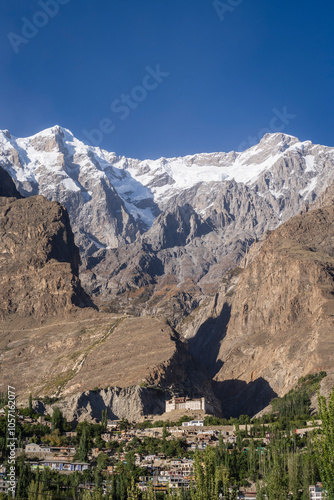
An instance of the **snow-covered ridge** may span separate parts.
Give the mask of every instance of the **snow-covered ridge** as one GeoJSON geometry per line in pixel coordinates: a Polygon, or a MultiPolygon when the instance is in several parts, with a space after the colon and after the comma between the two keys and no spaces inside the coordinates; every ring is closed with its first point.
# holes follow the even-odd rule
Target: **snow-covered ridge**
{"type": "MultiPolygon", "coordinates": [[[[265,135],[260,143],[243,152],[222,152],[195,154],[183,157],[140,160],[120,156],[97,147],[89,146],[75,138],[68,129],[56,126],[26,138],[15,138],[7,131],[0,131],[0,164],[11,174],[22,194],[42,194],[51,199],[61,201],[75,217],[82,221],[80,227],[87,238],[109,246],[115,246],[115,240],[107,235],[111,232],[123,234],[124,242],[133,239],[137,229],[144,230],[151,226],[158,212],[163,209],[171,198],[200,184],[209,191],[216,190],[229,180],[249,186],[256,195],[271,201],[288,198],[292,189],[303,201],[312,200],[324,190],[334,177],[334,148],[314,145],[309,141],[301,142],[295,137],[281,133],[265,135]],[[102,228],[93,233],[90,228],[94,225],[102,228]],[[117,222],[110,220],[116,216],[117,222]]],[[[209,196],[207,205],[193,208],[204,217],[214,204],[209,196]]]]}
{"type": "MultiPolygon", "coordinates": [[[[54,148],[48,151],[42,145],[57,135],[63,134],[63,142],[69,156],[75,157],[80,168],[99,179],[106,175],[122,198],[126,201],[139,201],[151,195],[156,201],[173,195],[178,191],[190,188],[198,183],[220,182],[230,180],[247,184],[253,184],[263,172],[269,170],[281,158],[292,152],[302,155],[306,149],[310,153],[304,156],[309,171],[316,171],[315,158],[312,154],[312,149],[318,148],[309,141],[301,142],[295,137],[279,133],[266,135],[259,144],[241,153],[235,152],[225,153],[221,152],[197,154],[181,157],[141,160],[126,158],[96,147],[88,146],[76,139],[68,129],[56,126],[26,138],[14,138],[6,131],[0,132],[0,153],[12,146],[18,151],[22,168],[15,170],[17,181],[32,179],[38,180],[38,169],[40,165],[52,171],[62,171],[65,181],[72,174],[64,170],[59,157],[59,144],[54,143],[54,148]],[[92,157],[96,160],[94,172],[88,167],[92,157]]],[[[67,189],[77,190],[81,188],[67,181],[67,189]]],[[[334,148],[326,148],[331,150],[334,155],[334,148]]]]}

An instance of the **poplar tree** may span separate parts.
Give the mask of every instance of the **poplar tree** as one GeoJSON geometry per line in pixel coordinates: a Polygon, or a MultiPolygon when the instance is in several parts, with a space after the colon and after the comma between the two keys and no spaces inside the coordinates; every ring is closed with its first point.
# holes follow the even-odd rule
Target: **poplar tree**
{"type": "Polygon", "coordinates": [[[52,418],[52,431],[56,430],[57,428],[61,433],[63,429],[63,417],[62,413],[58,407],[55,407],[53,411],[52,418]]]}
{"type": "Polygon", "coordinates": [[[82,433],[79,444],[79,448],[78,452],[79,460],[83,461],[84,463],[87,459],[88,451],[88,441],[87,430],[85,426],[82,431],[82,433]]]}
{"type": "Polygon", "coordinates": [[[128,486],[127,493],[127,500],[138,500],[139,498],[138,489],[133,476],[131,478],[130,485],[128,486]]]}
{"type": "Polygon", "coordinates": [[[323,485],[327,493],[328,498],[334,498],[334,389],[333,387],[327,406],[326,398],[322,396],[318,395],[319,411],[319,417],[322,421],[321,428],[321,432],[315,442],[315,446],[319,470],[323,485]]]}

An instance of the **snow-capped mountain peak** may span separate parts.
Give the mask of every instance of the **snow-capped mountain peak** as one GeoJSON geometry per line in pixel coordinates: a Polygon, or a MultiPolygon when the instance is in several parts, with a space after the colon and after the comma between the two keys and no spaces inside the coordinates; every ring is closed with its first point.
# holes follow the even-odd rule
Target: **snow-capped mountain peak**
{"type": "Polygon", "coordinates": [[[300,207],[305,201],[311,201],[323,191],[334,177],[334,149],[313,144],[309,141],[301,142],[295,137],[281,133],[265,135],[259,143],[243,152],[218,152],[189,155],[182,157],[139,160],[116,155],[98,147],[88,146],[79,140],[66,128],[57,125],[26,138],[15,138],[6,130],[0,132],[0,165],[9,172],[23,195],[42,194],[52,200],[58,200],[68,208],[78,241],[84,249],[99,246],[114,247],[134,240],[137,234],[151,227],[157,215],[168,206],[171,201],[182,195],[201,216],[208,216],[214,205],[212,192],[219,192],[230,182],[246,186],[257,196],[266,200],[283,219],[288,206],[300,207]],[[201,191],[201,203],[194,198],[201,191]]]}

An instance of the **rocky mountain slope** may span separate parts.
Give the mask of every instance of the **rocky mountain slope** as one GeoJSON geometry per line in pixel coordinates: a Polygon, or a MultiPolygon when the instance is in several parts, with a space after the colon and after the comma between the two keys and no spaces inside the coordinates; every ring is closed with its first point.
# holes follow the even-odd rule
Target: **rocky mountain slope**
{"type": "Polygon", "coordinates": [[[14,385],[19,399],[26,398],[30,391],[36,399],[46,396],[61,398],[57,405],[65,408],[68,418],[100,418],[102,409],[107,405],[110,417],[138,418],[148,413],[163,413],[166,396],[173,390],[194,394],[204,394],[215,403],[219,412],[219,404],[214,397],[209,377],[199,365],[194,363],[186,345],[162,318],[134,318],[101,313],[87,308],[74,310],[69,314],[46,318],[40,323],[34,318],[22,319],[14,316],[0,323],[0,336],[1,392],[8,385],[14,385]]]}
{"type": "Polygon", "coordinates": [[[305,206],[317,199],[334,179],[334,149],[306,142],[300,142],[297,138],[283,134],[266,134],[259,144],[244,152],[200,154],[178,158],[141,161],[118,156],[98,148],[84,145],[67,130],[57,126],[25,139],[13,138],[8,131],[0,132],[0,163],[12,176],[21,194],[26,196],[41,194],[52,200],[60,201],[68,210],[77,243],[80,247],[82,259],[82,281],[85,288],[98,303],[107,305],[110,310],[125,310],[130,313],[143,314],[167,314],[174,325],[198,305],[208,293],[215,293],[222,276],[242,260],[249,246],[265,233],[296,214],[305,206]]]}
{"type": "MultiPolygon", "coordinates": [[[[90,300],[81,287],[78,276],[79,256],[78,249],[75,245],[67,213],[59,203],[51,202],[40,196],[32,197],[25,199],[16,193],[15,186],[5,177],[5,183],[1,184],[2,194],[7,193],[11,197],[0,197],[0,319],[15,313],[23,317],[32,315],[45,316],[71,310],[75,305],[81,307],[89,304],[90,300]]],[[[1,169],[0,176],[7,176],[1,169]]]]}
{"type": "Polygon", "coordinates": [[[333,373],[334,327],[334,205],[332,204],[295,217],[272,232],[263,243],[254,249],[245,269],[240,269],[226,278],[213,302],[191,315],[183,324],[183,333],[189,340],[189,348],[193,355],[207,367],[216,384],[216,394],[223,403],[223,413],[234,414],[242,412],[255,413],[266,405],[274,395],[282,396],[295,385],[299,377],[323,370],[333,373]]]}

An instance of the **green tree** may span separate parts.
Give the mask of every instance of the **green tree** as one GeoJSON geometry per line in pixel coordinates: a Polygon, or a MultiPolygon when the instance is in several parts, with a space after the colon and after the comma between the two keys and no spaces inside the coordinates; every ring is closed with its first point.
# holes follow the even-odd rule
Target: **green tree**
{"type": "Polygon", "coordinates": [[[322,422],[320,435],[317,438],[315,442],[315,447],[317,455],[317,460],[321,478],[329,499],[334,498],[334,387],[329,397],[328,406],[325,397],[318,395],[319,411],[319,417],[322,422]]]}
{"type": "Polygon", "coordinates": [[[230,477],[229,472],[225,466],[221,464],[222,465],[216,466],[215,473],[215,500],[219,500],[221,491],[223,491],[223,495],[227,500],[229,493],[229,489],[230,477]]]}
{"type": "Polygon", "coordinates": [[[285,456],[284,450],[281,442],[277,442],[268,452],[264,470],[265,470],[264,477],[264,492],[267,496],[268,500],[286,500],[288,492],[287,477],[286,471],[284,466],[285,456]]]}
{"type": "Polygon", "coordinates": [[[52,493],[45,490],[42,482],[32,480],[30,483],[27,491],[28,495],[28,500],[48,500],[52,499],[52,493]]]}
{"type": "Polygon", "coordinates": [[[109,464],[110,466],[110,457],[105,453],[100,453],[97,458],[97,467],[100,469],[106,469],[109,464]]]}
{"type": "Polygon", "coordinates": [[[127,430],[130,426],[130,424],[128,420],[123,418],[122,418],[120,422],[119,421],[119,426],[120,430],[127,430]]]}
{"type": "Polygon", "coordinates": [[[95,489],[97,491],[99,490],[102,484],[102,478],[101,473],[99,469],[100,468],[96,468],[94,473],[94,477],[95,489]]]}
{"type": "Polygon", "coordinates": [[[107,415],[108,411],[107,408],[104,410],[102,410],[101,417],[101,425],[104,431],[106,429],[107,425],[107,415]]]}
{"type": "Polygon", "coordinates": [[[198,451],[196,451],[194,459],[194,466],[195,486],[195,490],[194,497],[193,495],[194,500],[205,500],[205,492],[204,477],[204,473],[201,456],[200,455],[198,451]]]}
{"type": "Polygon", "coordinates": [[[154,491],[153,484],[152,482],[148,485],[146,493],[145,491],[142,499],[147,500],[155,500],[155,495],[154,491]]]}
{"type": "Polygon", "coordinates": [[[292,492],[293,498],[294,500],[298,498],[298,493],[300,484],[299,479],[299,454],[297,450],[297,453],[290,452],[288,456],[288,475],[289,487],[289,491],[292,492]]]}
{"type": "Polygon", "coordinates": [[[88,428],[84,427],[83,428],[79,444],[78,455],[79,460],[83,461],[84,463],[87,459],[88,453],[88,436],[87,429],[88,428]]]}
{"type": "Polygon", "coordinates": [[[16,463],[18,480],[16,491],[16,496],[19,498],[24,496],[28,490],[29,484],[32,478],[32,475],[31,470],[29,465],[25,463],[24,458],[22,456],[17,459],[17,465],[16,463]]]}
{"type": "Polygon", "coordinates": [[[257,453],[255,447],[254,441],[255,440],[251,439],[249,444],[248,453],[247,451],[248,467],[248,471],[249,477],[253,480],[255,480],[256,473],[257,467],[257,453]]]}
{"type": "Polygon", "coordinates": [[[63,429],[63,416],[61,410],[57,407],[55,407],[53,411],[52,418],[52,431],[56,430],[57,428],[61,433],[63,429]]]}
{"type": "Polygon", "coordinates": [[[165,422],[163,426],[162,439],[165,440],[167,439],[165,438],[171,434],[169,433],[168,432],[167,427],[167,423],[165,422]]]}
{"type": "Polygon", "coordinates": [[[127,493],[127,499],[130,500],[138,500],[139,498],[139,492],[137,487],[133,475],[131,478],[130,485],[128,486],[127,493]]]}

